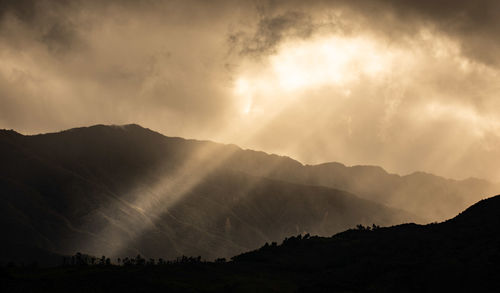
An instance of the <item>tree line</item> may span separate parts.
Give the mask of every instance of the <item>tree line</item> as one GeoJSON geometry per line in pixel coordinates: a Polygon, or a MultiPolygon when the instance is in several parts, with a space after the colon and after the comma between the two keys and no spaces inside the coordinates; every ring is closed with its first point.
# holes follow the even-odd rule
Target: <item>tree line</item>
{"type": "MultiPolygon", "coordinates": [[[[193,257],[184,256],[184,255],[173,260],[165,260],[161,258],[156,259],[152,258],[146,259],[139,254],[134,257],[117,258],[114,262],[108,257],[104,256],[98,257],[78,252],[72,256],[64,256],[62,262],[62,266],[109,266],[113,265],[122,266],[152,266],[157,265],[180,264],[190,264],[207,262],[201,259],[201,256],[193,257]]],[[[226,262],[226,258],[219,258],[214,261],[220,263],[226,262]]]]}

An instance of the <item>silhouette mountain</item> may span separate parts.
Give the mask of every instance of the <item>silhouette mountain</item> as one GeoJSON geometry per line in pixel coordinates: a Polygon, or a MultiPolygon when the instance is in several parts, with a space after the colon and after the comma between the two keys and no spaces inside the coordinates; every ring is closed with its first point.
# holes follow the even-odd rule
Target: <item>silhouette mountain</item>
{"type": "Polygon", "coordinates": [[[0,260],[30,261],[35,254],[46,263],[50,260],[59,263],[60,259],[53,256],[81,251],[97,255],[117,256],[142,254],[146,256],[171,258],[181,255],[201,255],[205,258],[227,257],[300,233],[328,236],[359,224],[387,226],[406,222],[436,220],[474,200],[478,194],[487,194],[495,185],[478,180],[457,181],[420,173],[407,176],[388,174],[382,168],[364,166],[346,167],[336,162],[308,167],[290,158],[242,149],[233,145],[168,137],[136,125],[114,126],[97,125],[49,134],[26,136],[13,131],[0,131],[0,193],[3,203],[0,212],[0,226],[9,238],[1,243],[0,260]],[[417,215],[402,210],[422,213],[417,215]]]}
{"type": "Polygon", "coordinates": [[[418,225],[406,224],[387,228],[350,230],[336,235],[330,238],[313,237],[309,239],[301,239],[293,238],[276,247],[264,247],[256,251],[234,257],[237,262],[257,263],[285,268],[294,268],[300,271],[307,271],[309,278],[306,291],[320,291],[325,288],[358,291],[386,292],[391,291],[420,292],[433,291],[488,292],[497,290],[500,281],[497,274],[500,262],[500,195],[486,200],[482,200],[454,218],[439,224],[418,225]]]}
{"type": "Polygon", "coordinates": [[[0,226],[7,237],[0,244],[0,260],[30,263],[37,254],[40,262],[58,264],[62,260],[55,255],[71,255],[78,251],[99,255],[103,254],[115,257],[140,254],[150,257],[173,258],[180,255],[200,255],[205,258],[228,257],[260,246],[266,242],[278,241],[288,236],[306,232],[321,235],[331,235],[360,223],[369,224],[390,225],[415,220],[414,215],[357,197],[347,192],[319,186],[312,186],[262,177],[264,169],[300,167],[301,164],[288,158],[243,150],[235,146],[177,138],[169,138],[137,125],[115,126],[98,125],[48,134],[27,136],[11,131],[0,131],[0,195],[3,203],[0,208],[0,226]],[[242,171],[253,169],[254,157],[263,157],[267,160],[251,174],[242,171]]]}
{"type": "Polygon", "coordinates": [[[4,289],[12,291],[50,292],[65,292],[69,289],[75,292],[148,292],[161,290],[171,292],[496,292],[500,283],[498,272],[500,261],[500,195],[479,202],[452,219],[441,223],[424,225],[406,224],[385,228],[370,228],[359,226],[357,230],[351,229],[327,238],[307,235],[286,238],[281,245],[267,244],[257,250],[236,256],[228,263],[187,262],[153,266],[149,265],[96,267],[62,268],[35,271],[28,269],[6,269],[0,276],[4,289]]]}

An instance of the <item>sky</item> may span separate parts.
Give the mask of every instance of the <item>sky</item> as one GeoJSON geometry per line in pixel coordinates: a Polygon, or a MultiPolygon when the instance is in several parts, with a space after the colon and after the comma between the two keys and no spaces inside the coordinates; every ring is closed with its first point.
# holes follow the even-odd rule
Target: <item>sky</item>
{"type": "Polygon", "coordinates": [[[457,179],[475,177],[500,181],[500,1],[433,0],[243,1],[78,0],[74,1],[20,0],[0,0],[0,128],[11,129],[27,134],[42,133],[95,124],[121,124],[136,123],[167,135],[211,140],[293,157],[306,165],[334,161],[350,165],[378,165],[393,173],[406,174],[419,170],[457,179]]]}

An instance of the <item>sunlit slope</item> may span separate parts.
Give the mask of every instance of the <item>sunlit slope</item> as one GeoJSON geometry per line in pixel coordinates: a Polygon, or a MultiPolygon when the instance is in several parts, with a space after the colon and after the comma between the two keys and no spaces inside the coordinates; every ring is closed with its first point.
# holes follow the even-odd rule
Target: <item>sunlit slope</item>
{"type": "Polygon", "coordinates": [[[411,214],[359,198],[346,192],[324,187],[306,185],[266,178],[264,172],[276,172],[283,168],[302,168],[301,164],[287,158],[265,155],[268,159],[258,168],[246,161],[254,153],[232,146],[166,137],[135,125],[122,126],[96,126],[43,135],[24,136],[12,131],[2,131],[0,135],[0,194],[3,204],[0,216],[2,229],[10,236],[1,243],[6,253],[2,256],[21,260],[30,249],[35,253],[40,250],[60,254],[73,254],[76,250],[98,255],[105,254],[114,257],[139,254],[152,257],[173,257],[181,255],[200,255],[206,258],[228,257],[298,233],[308,233],[328,236],[359,224],[390,225],[415,220],[411,214]]]}

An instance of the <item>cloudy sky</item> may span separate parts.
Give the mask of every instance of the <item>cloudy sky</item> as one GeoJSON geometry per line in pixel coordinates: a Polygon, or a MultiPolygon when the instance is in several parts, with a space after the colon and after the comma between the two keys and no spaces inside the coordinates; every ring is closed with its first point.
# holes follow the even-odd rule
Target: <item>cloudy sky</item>
{"type": "Polygon", "coordinates": [[[379,165],[391,172],[405,174],[420,170],[454,178],[479,177],[500,181],[500,1],[431,0],[245,1],[162,1],[158,0],[128,1],[88,1],[0,0],[0,128],[14,129],[27,134],[55,131],[84,125],[137,123],[167,135],[213,140],[290,156],[306,163],[337,161],[350,165],[363,164],[379,165]]]}

